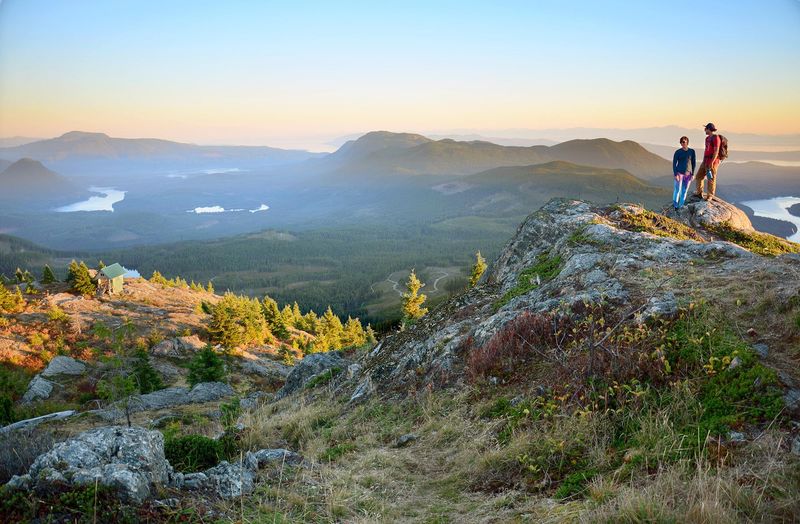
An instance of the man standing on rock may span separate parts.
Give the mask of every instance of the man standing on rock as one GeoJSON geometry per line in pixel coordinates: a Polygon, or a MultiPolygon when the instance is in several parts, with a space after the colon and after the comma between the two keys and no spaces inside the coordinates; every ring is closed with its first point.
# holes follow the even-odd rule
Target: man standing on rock
{"type": "Polygon", "coordinates": [[[705,149],[703,161],[697,171],[695,196],[703,199],[704,180],[709,179],[707,200],[711,200],[715,194],[717,174],[718,166],[721,160],[720,155],[721,137],[715,134],[717,130],[713,123],[708,123],[705,127],[706,138],[705,141],[705,149]]]}

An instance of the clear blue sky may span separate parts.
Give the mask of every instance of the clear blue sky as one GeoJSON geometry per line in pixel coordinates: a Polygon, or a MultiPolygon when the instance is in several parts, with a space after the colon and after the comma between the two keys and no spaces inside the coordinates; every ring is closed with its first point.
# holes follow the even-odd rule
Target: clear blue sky
{"type": "Polygon", "coordinates": [[[800,2],[794,0],[703,2],[602,1],[530,1],[280,2],[144,0],[4,0],[0,6],[0,135],[52,136],[74,129],[102,131],[118,136],[152,136],[200,142],[264,143],[279,137],[329,135],[374,129],[409,130],[594,127],[647,127],[674,124],[694,127],[710,113],[728,129],[743,132],[800,133],[800,2]]]}

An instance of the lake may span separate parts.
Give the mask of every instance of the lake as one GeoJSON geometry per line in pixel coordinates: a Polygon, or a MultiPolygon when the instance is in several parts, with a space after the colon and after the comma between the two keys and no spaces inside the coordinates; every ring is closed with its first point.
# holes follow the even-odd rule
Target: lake
{"type": "Polygon", "coordinates": [[[797,231],[786,239],[796,242],[800,242],[800,218],[789,213],[789,208],[796,204],[800,204],[800,198],[788,196],[786,197],[777,197],[769,199],[749,201],[742,202],[742,204],[751,208],[756,216],[764,217],[789,222],[793,224],[797,227],[797,231]]]}
{"type": "Polygon", "coordinates": [[[188,213],[202,214],[213,213],[224,213],[235,212],[250,211],[248,212],[253,213],[270,210],[269,206],[265,204],[261,204],[257,209],[251,209],[247,210],[243,208],[227,209],[221,206],[217,205],[202,207],[197,207],[193,209],[185,211],[188,213]]]}
{"type": "Polygon", "coordinates": [[[98,211],[114,211],[113,205],[123,200],[127,191],[122,191],[112,188],[90,187],[89,191],[93,193],[99,193],[104,196],[93,196],[83,201],[57,208],[56,212],[98,211]]]}

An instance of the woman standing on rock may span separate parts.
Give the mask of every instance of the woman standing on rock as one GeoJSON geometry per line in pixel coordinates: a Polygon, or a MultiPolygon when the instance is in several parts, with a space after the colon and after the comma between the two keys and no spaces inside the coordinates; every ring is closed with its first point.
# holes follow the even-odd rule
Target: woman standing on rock
{"type": "Polygon", "coordinates": [[[696,165],[696,157],[694,149],[688,148],[689,138],[683,135],[680,139],[681,148],[675,151],[673,158],[673,170],[675,179],[673,197],[673,205],[676,210],[683,206],[688,192],[689,186],[693,178],[696,165]],[[691,161],[691,168],[689,164],[691,161]]]}

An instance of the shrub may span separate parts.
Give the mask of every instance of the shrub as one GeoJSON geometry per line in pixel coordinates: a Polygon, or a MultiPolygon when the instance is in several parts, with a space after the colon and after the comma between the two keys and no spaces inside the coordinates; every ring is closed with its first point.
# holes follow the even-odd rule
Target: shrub
{"type": "Polygon", "coordinates": [[[25,304],[25,301],[18,287],[13,293],[6,288],[1,282],[0,284],[0,312],[12,313],[17,312],[22,310],[25,304]]]}
{"type": "Polygon", "coordinates": [[[192,472],[204,470],[217,465],[223,455],[219,441],[200,435],[187,435],[179,437],[167,438],[164,445],[165,457],[177,471],[186,472],[192,472]]]}
{"type": "Polygon", "coordinates": [[[60,323],[68,323],[70,320],[70,318],[63,309],[56,305],[53,305],[48,311],[47,315],[49,320],[53,322],[60,323]]]}
{"type": "Polygon", "coordinates": [[[191,386],[204,382],[216,382],[223,381],[226,375],[224,362],[216,353],[210,345],[206,345],[189,364],[189,373],[187,378],[191,386]]]}
{"type": "Polygon", "coordinates": [[[528,360],[535,356],[538,348],[555,346],[555,337],[557,329],[563,329],[565,320],[557,319],[548,313],[532,313],[526,311],[507,324],[501,331],[490,339],[484,346],[471,350],[467,358],[467,375],[474,382],[489,376],[504,378],[509,376],[523,367],[528,360]]]}

